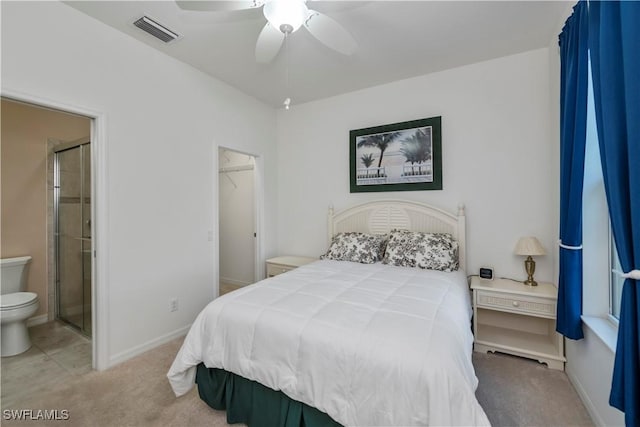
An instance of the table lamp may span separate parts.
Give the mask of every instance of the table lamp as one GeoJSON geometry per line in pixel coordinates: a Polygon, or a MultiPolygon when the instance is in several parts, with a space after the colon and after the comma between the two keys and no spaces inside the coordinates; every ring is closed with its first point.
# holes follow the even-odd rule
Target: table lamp
{"type": "Polygon", "coordinates": [[[535,262],[531,256],[541,256],[546,254],[546,253],[543,247],[536,237],[529,236],[527,237],[521,237],[517,243],[514,252],[516,255],[527,256],[526,260],[524,261],[526,274],[527,272],[528,278],[523,283],[528,286],[537,286],[538,284],[533,277],[535,270],[535,262]]]}

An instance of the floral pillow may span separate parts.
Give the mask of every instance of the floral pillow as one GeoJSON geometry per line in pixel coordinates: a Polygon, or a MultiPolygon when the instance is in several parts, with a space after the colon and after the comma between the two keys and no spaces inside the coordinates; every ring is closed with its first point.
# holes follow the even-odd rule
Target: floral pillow
{"type": "Polygon", "coordinates": [[[417,267],[424,269],[429,269],[447,272],[455,271],[459,269],[458,252],[458,243],[450,234],[442,233],[433,233],[413,232],[406,230],[392,230],[389,236],[384,257],[382,263],[398,266],[417,267]]]}
{"type": "Polygon", "coordinates": [[[386,239],[386,235],[378,235],[355,232],[345,232],[335,235],[327,253],[321,256],[320,259],[325,259],[355,262],[369,264],[381,261],[384,250],[386,239]]]}

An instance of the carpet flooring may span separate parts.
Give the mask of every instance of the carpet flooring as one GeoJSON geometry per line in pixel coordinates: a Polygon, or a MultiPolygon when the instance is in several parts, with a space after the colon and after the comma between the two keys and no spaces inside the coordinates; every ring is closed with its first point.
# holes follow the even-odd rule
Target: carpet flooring
{"type": "MultiPolygon", "coordinates": [[[[212,410],[200,400],[195,389],[178,399],[173,395],[165,375],[183,340],[179,338],[104,372],[92,371],[15,402],[8,409],[2,404],[3,413],[2,426],[45,426],[49,425],[66,426],[206,426],[212,427],[227,426],[225,412],[212,410]],[[23,421],[7,420],[5,409],[67,410],[69,419],[65,421],[23,421]]],[[[550,370],[536,362],[503,355],[474,353],[474,363],[480,383],[477,393],[478,399],[494,426],[593,426],[589,416],[564,372],[550,370]]]]}
{"type": "Polygon", "coordinates": [[[550,369],[536,361],[495,353],[473,353],[473,362],[479,382],[476,396],[493,426],[590,426],[594,425],[584,405],[564,372],[550,369]]]}

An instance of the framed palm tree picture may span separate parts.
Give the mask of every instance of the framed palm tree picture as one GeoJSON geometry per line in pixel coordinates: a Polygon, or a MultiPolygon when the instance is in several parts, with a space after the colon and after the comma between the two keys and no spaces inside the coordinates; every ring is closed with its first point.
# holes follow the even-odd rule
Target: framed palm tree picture
{"type": "Polygon", "coordinates": [[[442,190],[441,116],[354,130],[350,130],[350,192],[412,191],[417,190],[442,190]]]}

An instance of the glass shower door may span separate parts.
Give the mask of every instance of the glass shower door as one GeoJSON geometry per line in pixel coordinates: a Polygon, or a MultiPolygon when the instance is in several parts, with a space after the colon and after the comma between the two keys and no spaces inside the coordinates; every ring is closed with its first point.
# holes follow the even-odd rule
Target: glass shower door
{"type": "Polygon", "coordinates": [[[55,189],[56,195],[56,232],[57,242],[56,283],[57,317],[62,320],[76,327],[86,335],[91,336],[91,271],[92,253],[91,237],[90,146],[88,143],[68,148],[56,153],[55,189]]]}

